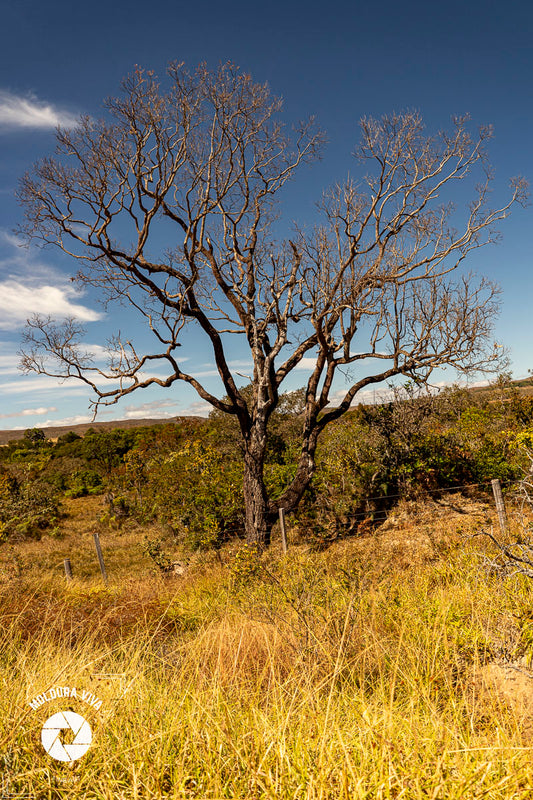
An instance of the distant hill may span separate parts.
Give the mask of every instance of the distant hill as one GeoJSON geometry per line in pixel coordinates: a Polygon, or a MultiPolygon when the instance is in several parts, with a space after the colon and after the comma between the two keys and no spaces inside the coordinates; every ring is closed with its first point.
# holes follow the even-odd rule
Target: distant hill
{"type": "MultiPolygon", "coordinates": [[[[73,425],[41,428],[49,440],[55,440],[70,431],[74,432],[81,436],[89,429],[117,429],[115,428],[127,429],[174,423],[178,424],[185,421],[189,422],[194,421],[200,424],[205,421],[205,417],[186,416],[182,417],[178,417],[158,419],[132,419],[105,421],[97,421],[73,425]]],[[[25,428],[17,430],[6,430],[0,431],[0,446],[6,444],[11,441],[23,438],[25,428]]]]}
{"type": "MultiPolygon", "coordinates": [[[[132,419],[92,422],[66,426],[48,427],[42,428],[47,439],[55,440],[69,431],[73,431],[81,436],[89,429],[109,429],[118,428],[127,429],[172,423],[181,423],[187,421],[193,421],[200,424],[206,421],[206,417],[194,416],[179,416],[171,418],[139,419],[132,419]]],[[[510,386],[502,391],[510,392],[512,387],[517,389],[520,396],[533,396],[533,378],[529,377],[512,381],[510,386]]],[[[23,438],[25,428],[16,430],[0,430],[0,446],[6,444],[11,441],[23,438]]],[[[471,392],[486,399],[494,392],[494,384],[469,388],[471,392]]],[[[498,401],[502,400],[501,395],[498,401]]],[[[504,398],[502,402],[507,402],[504,398]]],[[[34,427],[39,428],[38,424],[34,427]]]]}

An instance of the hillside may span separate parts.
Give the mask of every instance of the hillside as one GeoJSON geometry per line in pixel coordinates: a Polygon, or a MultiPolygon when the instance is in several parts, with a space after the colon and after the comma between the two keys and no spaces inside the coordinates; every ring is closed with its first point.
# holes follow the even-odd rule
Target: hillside
{"type": "MultiPolygon", "coordinates": [[[[185,420],[202,422],[204,418],[190,416],[182,417],[178,416],[173,418],[137,419],[130,419],[106,421],[98,421],[74,425],[51,427],[47,427],[43,429],[47,439],[54,441],[71,430],[81,436],[89,429],[101,430],[124,429],[131,429],[171,423],[179,423],[185,420]]],[[[16,430],[0,430],[0,446],[22,438],[24,430],[18,429],[16,430]]]]}
{"type": "MultiPolygon", "coordinates": [[[[60,426],[51,426],[43,429],[47,438],[53,441],[70,431],[83,435],[88,429],[103,430],[109,430],[118,428],[127,429],[172,423],[178,423],[184,420],[195,420],[200,424],[206,418],[198,416],[177,416],[170,418],[163,418],[129,419],[106,421],[96,421],[74,425],[60,426]]],[[[515,391],[521,397],[528,397],[533,396],[533,377],[511,381],[508,386],[503,387],[503,402],[506,402],[505,395],[515,391]]],[[[9,430],[0,430],[0,446],[23,437],[24,429],[20,428],[9,430]]],[[[469,393],[485,400],[490,398],[494,391],[494,385],[473,387],[468,389],[469,393]]],[[[493,398],[490,402],[497,402],[493,398]]]]}

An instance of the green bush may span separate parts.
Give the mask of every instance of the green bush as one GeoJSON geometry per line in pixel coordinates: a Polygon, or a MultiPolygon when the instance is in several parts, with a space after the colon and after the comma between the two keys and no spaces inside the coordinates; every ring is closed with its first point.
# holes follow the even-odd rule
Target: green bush
{"type": "Polygon", "coordinates": [[[105,430],[97,430],[89,429],[82,440],[81,449],[81,454],[86,461],[103,476],[110,477],[113,471],[122,464],[125,454],[136,444],[136,431],[119,429],[105,430]]]}
{"type": "Polygon", "coordinates": [[[100,474],[95,470],[89,467],[85,467],[76,471],[72,477],[70,483],[70,487],[66,489],[65,496],[74,498],[79,497],[96,494],[100,494],[104,488],[103,480],[100,474]]]}
{"type": "Polygon", "coordinates": [[[0,476],[0,539],[33,537],[40,538],[43,532],[53,530],[58,522],[60,514],[60,507],[57,496],[51,486],[38,480],[19,480],[6,471],[1,471],[0,476]]]}
{"type": "Polygon", "coordinates": [[[187,443],[179,451],[169,454],[163,463],[150,471],[151,480],[155,485],[155,496],[160,518],[167,522],[180,534],[183,541],[190,549],[206,549],[218,545],[227,539],[243,531],[242,464],[238,462],[225,459],[210,445],[196,440],[187,443]]]}
{"type": "Polygon", "coordinates": [[[167,449],[152,442],[148,449],[143,441],[126,455],[123,466],[115,472],[113,484],[116,489],[127,493],[136,516],[143,521],[155,518],[170,527],[189,549],[208,548],[215,546],[243,530],[242,464],[223,455],[211,444],[196,438],[185,442],[169,441],[166,435],[167,449]]]}

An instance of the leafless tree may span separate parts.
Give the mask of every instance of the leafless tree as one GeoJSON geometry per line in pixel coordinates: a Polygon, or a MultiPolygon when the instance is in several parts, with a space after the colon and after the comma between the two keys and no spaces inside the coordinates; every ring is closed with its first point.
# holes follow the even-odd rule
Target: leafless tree
{"type": "Polygon", "coordinates": [[[22,231],[31,239],[54,244],[79,261],[78,282],[98,288],[106,301],[122,301],[141,315],[155,345],[141,352],[132,339],[117,334],[108,344],[109,363],[102,369],[82,344],[82,329],[74,319],[61,323],[38,315],[29,322],[22,364],[24,370],[82,380],[96,393],[95,407],[111,404],[136,390],[157,384],[167,389],[180,380],[191,385],[203,400],[238,419],[244,450],[244,490],[247,538],[264,546],[279,507],[294,511],[314,473],[316,443],[325,426],[345,413],[361,388],[402,375],[425,382],[435,368],[446,364],[465,371],[490,368],[498,354],[490,338],[498,289],[486,280],[451,276],[470,251],[496,239],[495,226],[526,193],[523,180],[513,180],[508,200],[496,209],[487,206],[491,176],[484,151],[491,129],[469,134],[467,119],[455,119],[451,132],[428,137],[418,114],[412,112],[361,121],[362,143],[356,155],[364,177],[337,185],[321,201],[321,224],[309,232],[298,229],[289,241],[275,240],[276,196],[300,165],[318,157],[324,139],[310,120],[288,135],[280,121],[281,101],[230,64],[210,73],[203,65],[191,74],[179,63],[168,67],[170,90],[163,91],[152,74],[138,70],[124,82],[122,97],[107,101],[108,122],[82,117],[77,128],[57,132],[57,156],[41,161],[23,178],[19,194],[26,216],[22,231]],[[299,461],[292,481],[280,497],[268,498],[263,478],[267,428],[285,380],[303,361],[312,364],[306,387],[299,461]],[[224,391],[218,398],[180,360],[178,347],[194,331],[208,338],[224,391]],[[247,403],[227,360],[236,336],[247,343],[253,365],[253,400],[247,403]],[[453,189],[463,188],[477,171],[481,177],[463,216],[451,204],[453,189]],[[337,373],[355,369],[338,406],[327,408],[337,373]],[[149,373],[159,363],[169,371],[164,379],[149,373]]]}

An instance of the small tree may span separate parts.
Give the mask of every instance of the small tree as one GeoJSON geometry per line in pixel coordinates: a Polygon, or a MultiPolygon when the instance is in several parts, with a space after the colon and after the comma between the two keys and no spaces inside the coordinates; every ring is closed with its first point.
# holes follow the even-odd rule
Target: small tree
{"type": "Polygon", "coordinates": [[[24,433],[23,442],[28,446],[34,448],[38,448],[46,442],[46,436],[43,430],[36,428],[27,429],[24,433]]]}
{"type": "Polygon", "coordinates": [[[22,369],[82,380],[96,393],[95,406],[114,403],[132,392],[155,384],[167,388],[182,380],[215,408],[236,418],[243,441],[246,530],[249,541],[265,545],[278,508],[295,509],[313,476],[318,436],[329,423],[345,413],[360,390],[398,375],[425,382],[435,368],[448,364],[463,371],[490,368],[498,355],[490,340],[498,290],[486,280],[450,277],[470,251],[495,239],[495,225],[526,192],[523,180],[513,181],[509,200],[496,210],[487,207],[490,178],[485,151],[489,128],[471,136],[465,118],[455,120],[452,132],[426,137],[420,117],[411,112],[361,122],[362,142],[356,156],[367,173],[359,182],[349,179],[330,190],[321,201],[322,223],[309,233],[298,229],[289,241],[276,241],[274,203],[280,190],[302,164],[317,158],[323,139],[310,122],[297,127],[292,142],[278,118],[282,102],[229,64],[212,73],[203,65],[191,74],[177,63],[169,66],[170,89],[163,93],[152,74],[139,70],[125,81],[123,96],[107,101],[110,122],[83,117],[75,129],[57,131],[58,157],[45,159],[23,178],[19,195],[26,212],[26,235],[57,246],[79,261],[78,281],[97,288],[108,302],[123,302],[142,317],[154,347],[143,350],[118,334],[109,343],[109,366],[101,369],[81,344],[83,329],[72,319],[61,324],[40,315],[29,321],[22,369]],[[268,498],[263,475],[268,426],[288,375],[303,363],[310,366],[302,418],[300,455],[293,478],[280,496],[268,498]],[[221,397],[216,396],[179,360],[179,345],[192,333],[208,339],[223,387],[221,397]],[[247,343],[253,365],[253,397],[248,403],[227,360],[234,340],[247,343]],[[452,193],[477,171],[482,177],[462,220],[450,203],[452,193]],[[327,409],[336,374],[357,367],[337,406],[327,409]],[[167,365],[166,378],[146,375],[153,364],[167,365]],[[117,388],[105,388],[107,377],[120,382],[117,388]]]}

